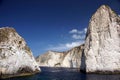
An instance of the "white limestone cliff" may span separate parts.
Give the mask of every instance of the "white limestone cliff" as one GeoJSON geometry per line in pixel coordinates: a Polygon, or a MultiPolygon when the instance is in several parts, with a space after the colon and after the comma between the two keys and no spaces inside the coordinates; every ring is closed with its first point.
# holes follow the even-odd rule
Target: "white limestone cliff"
{"type": "Polygon", "coordinates": [[[44,54],[37,57],[36,60],[39,65],[39,66],[43,66],[54,67],[61,67],[61,63],[63,59],[64,53],[61,52],[49,51],[48,52],[44,54]]]}
{"type": "Polygon", "coordinates": [[[23,76],[24,75],[29,74],[29,75],[40,71],[40,69],[33,56],[31,51],[27,45],[25,41],[15,30],[15,29],[7,27],[3,27],[5,28],[0,28],[0,78],[5,77],[23,76]]]}
{"type": "Polygon", "coordinates": [[[67,67],[76,68],[80,68],[81,64],[81,59],[82,53],[84,46],[83,44],[77,47],[74,47],[74,48],[68,51],[67,52],[65,55],[65,56],[62,62],[62,67],[67,67]]]}
{"type": "Polygon", "coordinates": [[[61,67],[76,68],[80,68],[81,60],[81,56],[83,48],[83,45],[76,47],[66,52],[61,52],[49,51],[46,53],[37,57],[36,60],[39,65],[39,66],[54,67],[61,67]]]}
{"type": "Polygon", "coordinates": [[[92,17],[90,21],[86,36],[85,45],[84,53],[85,57],[84,59],[85,63],[85,68],[87,73],[93,73],[91,72],[102,73],[120,73],[120,18],[115,12],[111,10],[111,8],[105,5],[102,5],[95,13],[92,17]]]}

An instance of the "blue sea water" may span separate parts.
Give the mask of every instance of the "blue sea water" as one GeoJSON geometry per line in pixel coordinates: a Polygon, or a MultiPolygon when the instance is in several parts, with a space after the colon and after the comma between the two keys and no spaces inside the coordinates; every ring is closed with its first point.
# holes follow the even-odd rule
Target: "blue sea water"
{"type": "Polygon", "coordinates": [[[90,74],[80,73],[78,69],[63,68],[55,68],[41,67],[42,72],[38,74],[32,76],[20,77],[14,78],[4,79],[7,80],[120,80],[120,75],[106,75],[94,74],[90,74]]]}

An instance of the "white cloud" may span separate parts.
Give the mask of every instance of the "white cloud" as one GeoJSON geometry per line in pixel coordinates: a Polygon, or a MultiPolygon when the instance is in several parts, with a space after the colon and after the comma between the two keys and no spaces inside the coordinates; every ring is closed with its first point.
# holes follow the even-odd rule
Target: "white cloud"
{"type": "Polygon", "coordinates": [[[48,50],[61,51],[65,51],[80,45],[84,43],[85,35],[87,31],[87,28],[82,29],[84,30],[73,29],[70,31],[69,32],[71,36],[71,38],[75,41],[68,43],[61,44],[50,46],[46,49],[48,50]]]}
{"type": "Polygon", "coordinates": [[[69,32],[69,33],[74,34],[83,34],[87,32],[87,28],[82,29],[84,30],[73,29],[70,31],[69,32]]]}
{"type": "Polygon", "coordinates": [[[85,32],[83,31],[78,31],[78,34],[83,34],[85,32]]]}
{"type": "Polygon", "coordinates": [[[60,44],[56,46],[48,46],[50,47],[46,50],[52,50],[59,51],[63,51],[68,50],[75,47],[80,45],[84,43],[84,41],[78,41],[69,43],[61,44],[60,44]]]}
{"type": "Polygon", "coordinates": [[[83,35],[73,34],[72,37],[74,39],[84,39],[85,37],[85,35],[83,35]]]}
{"type": "Polygon", "coordinates": [[[68,48],[72,48],[80,45],[84,42],[82,41],[77,42],[67,43],[66,46],[68,48]]]}
{"type": "Polygon", "coordinates": [[[72,36],[71,34],[72,38],[77,40],[80,39],[80,40],[85,38],[85,35],[87,31],[87,28],[82,29],[84,30],[73,29],[68,33],[72,34],[72,36]]]}
{"type": "Polygon", "coordinates": [[[84,31],[80,31],[76,29],[71,29],[73,30],[69,31],[69,33],[74,34],[80,34],[84,33],[84,31]]]}
{"type": "Polygon", "coordinates": [[[68,33],[78,33],[78,30],[77,29],[73,29],[68,33]]]}
{"type": "Polygon", "coordinates": [[[84,28],[84,32],[87,33],[87,28],[84,28]]]}
{"type": "Polygon", "coordinates": [[[53,46],[49,46],[47,50],[51,50],[58,51],[62,51],[67,50],[67,47],[62,44],[58,44],[60,45],[53,46]]]}

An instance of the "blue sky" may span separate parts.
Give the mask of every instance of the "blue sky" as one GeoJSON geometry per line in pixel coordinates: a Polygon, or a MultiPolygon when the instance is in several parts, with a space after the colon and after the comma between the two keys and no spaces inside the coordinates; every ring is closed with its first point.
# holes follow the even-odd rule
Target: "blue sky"
{"type": "Polygon", "coordinates": [[[0,0],[0,27],[4,27],[9,26],[15,28],[18,33],[25,39],[28,45],[31,49],[35,57],[36,56],[43,53],[44,53],[49,50],[62,51],[67,50],[75,46],[77,46],[83,43],[84,41],[85,33],[88,26],[89,20],[92,15],[96,10],[98,8],[103,4],[107,4],[108,5],[119,14],[120,14],[120,0],[0,0]]]}

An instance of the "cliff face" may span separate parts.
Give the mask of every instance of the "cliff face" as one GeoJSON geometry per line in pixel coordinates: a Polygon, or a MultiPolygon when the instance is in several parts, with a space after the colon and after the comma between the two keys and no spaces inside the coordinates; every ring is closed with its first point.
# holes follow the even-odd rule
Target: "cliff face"
{"type": "Polygon", "coordinates": [[[52,51],[48,51],[48,52],[44,54],[37,57],[36,60],[39,65],[39,66],[43,66],[54,67],[61,67],[61,63],[63,59],[64,53],[56,52],[52,51]]]}
{"type": "Polygon", "coordinates": [[[40,66],[55,67],[61,67],[76,68],[80,68],[81,60],[81,56],[83,48],[83,45],[82,45],[78,47],[76,47],[66,52],[60,52],[62,53],[58,52],[48,51],[48,52],[44,54],[37,57],[36,60],[39,65],[40,66]]]}
{"type": "Polygon", "coordinates": [[[8,78],[9,75],[14,75],[15,77],[16,73],[18,77],[19,75],[20,74],[24,74],[29,73],[31,74],[35,72],[39,72],[40,71],[39,67],[36,62],[33,56],[31,51],[22,37],[12,28],[11,28],[5,27],[7,28],[0,28],[0,77],[5,77],[6,74],[8,78]]]}
{"type": "Polygon", "coordinates": [[[82,50],[83,52],[84,45],[83,45],[76,47],[70,50],[65,53],[65,56],[62,62],[62,67],[69,67],[76,68],[80,68],[81,62],[82,50]]]}
{"type": "Polygon", "coordinates": [[[92,17],[89,24],[88,30],[86,35],[85,46],[84,52],[85,58],[84,57],[86,72],[90,73],[92,72],[105,73],[109,72],[110,73],[120,73],[120,17],[113,11],[112,11],[108,6],[104,5],[100,7],[92,17]]]}

